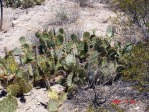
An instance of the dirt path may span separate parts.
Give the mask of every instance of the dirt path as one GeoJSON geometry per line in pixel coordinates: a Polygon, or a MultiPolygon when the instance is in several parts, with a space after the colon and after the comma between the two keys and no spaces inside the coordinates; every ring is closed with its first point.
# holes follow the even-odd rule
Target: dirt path
{"type": "Polygon", "coordinates": [[[106,8],[105,4],[98,3],[100,2],[92,3],[89,8],[89,6],[82,8],[76,3],[71,1],[72,0],[46,0],[42,5],[33,7],[34,8],[24,9],[25,10],[20,9],[4,8],[4,21],[3,30],[0,34],[0,55],[2,56],[4,55],[3,51],[4,47],[7,47],[8,49],[12,49],[19,46],[19,44],[18,40],[21,36],[25,36],[27,39],[34,40],[34,33],[38,30],[42,30],[46,28],[50,29],[53,27],[57,28],[60,27],[65,27],[63,28],[67,30],[66,31],[74,32],[91,31],[96,30],[96,34],[104,36],[105,34],[107,26],[111,23],[107,19],[111,16],[115,16],[115,13],[106,8]],[[79,16],[77,20],[77,21],[74,22],[70,24],[60,25],[56,25],[54,24],[55,20],[55,14],[58,10],[62,10],[60,8],[61,6],[66,8],[67,10],[71,11],[78,10],[74,13],[70,13],[73,17],[77,12],[79,16]]]}

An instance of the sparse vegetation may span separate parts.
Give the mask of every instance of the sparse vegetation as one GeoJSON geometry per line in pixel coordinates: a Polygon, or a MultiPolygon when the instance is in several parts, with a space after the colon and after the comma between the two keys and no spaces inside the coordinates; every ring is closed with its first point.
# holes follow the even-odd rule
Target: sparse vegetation
{"type": "Polygon", "coordinates": [[[149,91],[148,89],[149,81],[149,70],[148,72],[149,68],[149,44],[148,42],[146,43],[140,43],[133,47],[133,51],[132,51],[131,55],[126,56],[127,67],[126,68],[123,72],[124,76],[123,77],[124,80],[136,82],[137,83],[133,86],[136,88],[141,91],[149,91]]]}
{"type": "Polygon", "coordinates": [[[116,112],[126,112],[118,106],[113,104],[112,105],[111,104],[112,108],[114,108],[116,112]]]}
{"type": "Polygon", "coordinates": [[[81,7],[83,7],[90,1],[88,0],[76,0],[76,2],[78,2],[81,7]]]}
{"type": "Polygon", "coordinates": [[[90,105],[89,107],[88,105],[87,112],[110,112],[108,110],[103,107],[94,108],[94,107],[90,105]]]}
{"type": "Polygon", "coordinates": [[[132,23],[131,18],[125,14],[121,14],[123,13],[119,14],[117,12],[117,17],[113,17],[113,18],[110,17],[109,19],[112,23],[113,24],[114,32],[115,32],[117,36],[122,37],[123,37],[124,42],[125,40],[124,44],[125,42],[129,42],[133,44],[139,43],[138,42],[143,40],[143,36],[140,30],[136,25],[132,23]]]}
{"type": "Polygon", "coordinates": [[[73,1],[79,4],[79,6],[84,7],[88,5],[91,1],[89,0],[70,0],[73,1]]]}
{"type": "Polygon", "coordinates": [[[8,7],[19,8],[17,7],[27,8],[37,5],[41,5],[41,3],[45,0],[13,0],[15,1],[11,0],[4,0],[4,4],[8,7]]]}
{"type": "Polygon", "coordinates": [[[141,29],[142,33],[143,34],[145,38],[149,38],[148,28],[149,20],[148,22],[149,18],[149,1],[147,0],[115,0],[115,2],[118,2],[118,6],[130,16],[131,18],[132,23],[135,23],[138,27],[139,28],[141,29]]]}
{"type": "Polygon", "coordinates": [[[75,8],[71,7],[73,8],[69,8],[65,6],[60,6],[60,8],[59,6],[55,12],[55,16],[56,24],[60,25],[69,24],[76,22],[79,18],[80,14],[79,16],[79,12],[78,9],[74,7],[75,8]]]}

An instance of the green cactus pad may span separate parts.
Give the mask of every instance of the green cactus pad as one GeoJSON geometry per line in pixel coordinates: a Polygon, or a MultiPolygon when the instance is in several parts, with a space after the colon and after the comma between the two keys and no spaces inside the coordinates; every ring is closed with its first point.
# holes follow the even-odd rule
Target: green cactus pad
{"type": "Polygon", "coordinates": [[[58,101],[53,99],[54,100],[50,100],[48,104],[48,111],[51,112],[56,112],[59,106],[59,105],[58,101]]]}
{"type": "Polygon", "coordinates": [[[76,64],[76,60],[74,56],[72,54],[68,54],[65,59],[66,63],[67,66],[71,66],[72,64],[76,64]]]}
{"type": "Polygon", "coordinates": [[[19,85],[17,84],[10,84],[7,88],[8,95],[9,94],[15,96],[16,96],[21,93],[21,90],[19,85]]]}
{"type": "Polygon", "coordinates": [[[17,81],[19,85],[22,92],[23,93],[29,93],[27,92],[31,91],[32,87],[32,85],[23,79],[18,79],[17,81]]]}
{"type": "Polygon", "coordinates": [[[17,101],[15,97],[8,95],[10,96],[8,96],[0,102],[0,112],[15,112],[18,105],[17,101]]]}

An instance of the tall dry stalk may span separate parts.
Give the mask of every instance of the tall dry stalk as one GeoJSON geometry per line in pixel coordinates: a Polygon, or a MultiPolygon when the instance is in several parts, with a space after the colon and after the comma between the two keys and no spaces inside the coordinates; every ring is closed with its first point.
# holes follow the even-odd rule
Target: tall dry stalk
{"type": "Polygon", "coordinates": [[[3,17],[3,11],[2,0],[0,0],[0,5],[1,9],[0,7],[1,11],[1,15],[0,26],[0,30],[2,30],[3,17]]]}

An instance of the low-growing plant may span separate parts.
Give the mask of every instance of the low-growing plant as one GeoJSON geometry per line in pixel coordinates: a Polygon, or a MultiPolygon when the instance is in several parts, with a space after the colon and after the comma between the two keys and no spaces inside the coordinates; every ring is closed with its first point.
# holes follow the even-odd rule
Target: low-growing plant
{"type": "Polygon", "coordinates": [[[91,0],[70,0],[79,4],[79,6],[84,7],[88,5],[89,5],[90,2],[91,4],[91,0]]]}
{"type": "Polygon", "coordinates": [[[110,112],[108,110],[101,106],[97,107],[99,108],[94,108],[94,106],[90,105],[87,107],[87,111],[85,112],[110,112]]]}
{"type": "Polygon", "coordinates": [[[115,109],[116,112],[126,112],[118,106],[113,104],[111,105],[113,109],[115,109]]]}
{"type": "Polygon", "coordinates": [[[52,90],[50,90],[48,94],[50,99],[48,103],[48,111],[50,112],[54,112],[58,110],[58,109],[64,102],[67,98],[67,94],[65,92],[57,93],[56,91],[52,90]]]}
{"type": "Polygon", "coordinates": [[[124,76],[123,74],[123,79],[129,81],[136,82],[135,86],[134,87],[141,91],[147,90],[148,92],[148,86],[147,86],[149,83],[149,46],[148,42],[146,43],[139,43],[133,47],[133,49],[131,53],[132,54],[125,57],[127,64],[126,68],[123,72],[124,76]]]}
{"type": "MultiPolygon", "coordinates": [[[[131,19],[128,15],[119,13],[115,13],[117,14],[117,17],[112,17],[111,19],[111,17],[108,19],[112,22],[114,30],[116,31],[113,31],[117,34],[115,35],[122,38],[119,38],[122,40],[123,38],[123,43],[129,42],[133,44],[137,44],[136,43],[143,40],[143,36],[142,33],[138,27],[134,24],[133,23],[131,19]]],[[[119,39],[117,38],[116,38],[117,40],[119,39]]]]}
{"type": "Polygon", "coordinates": [[[83,7],[90,1],[88,0],[77,0],[77,1],[81,7],[83,7]]]}
{"type": "Polygon", "coordinates": [[[62,24],[68,24],[69,22],[69,24],[77,21],[80,15],[79,16],[79,12],[77,8],[78,7],[73,7],[59,6],[55,12],[55,17],[56,23],[61,25],[62,24]]]}

